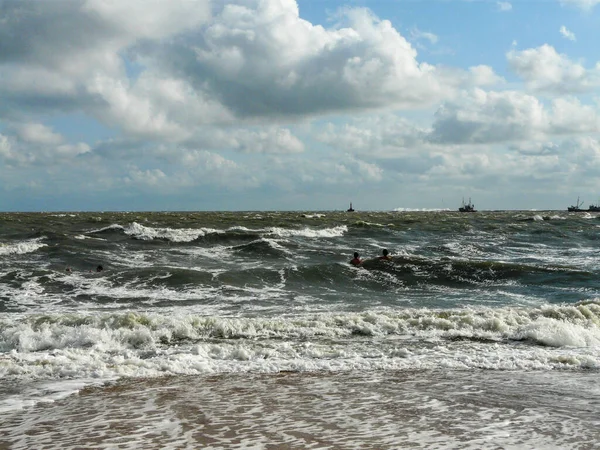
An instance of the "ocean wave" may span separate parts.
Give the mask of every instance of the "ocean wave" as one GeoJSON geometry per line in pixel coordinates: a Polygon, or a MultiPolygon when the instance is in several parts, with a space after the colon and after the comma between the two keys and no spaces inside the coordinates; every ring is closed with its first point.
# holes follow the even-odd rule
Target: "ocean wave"
{"type": "Polygon", "coordinates": [[[352,226],[354,228],[379,228],[390,227],[394,227],[394,224],[390,224],[386,225],[382,224],[369,222],[360,220],[353,223],[352,226]]]}
{"type": "Polygon", "coordinates": [[[348,227],[344,225],[328,228],[316,228],[306,227],[298,229],[294,228],[272,227],[253,229],[242,226],[235,226],[224,229],[206,228],[175,228],[161,227],[157,228],[146,226],[134,222],[126,227],[116,224],[88,232],[88,234],[99,234],[117,231],[123,232],[127,235],[140,240],[163,240],[178,243],[192,242],[201,238],[208,238],[215,240],[255,239],[261,236],[273,236],[283,238],[293,237],[322,238],[339,237],[348,231],[348,227]]]}
{"type": "Polygon", "coordinates": [[[277,227],[272,227],[267,229],[267,232],[278,237],[295,237],[295,236],[311,238],[322,238],[341,237],[348,231],[348,227],[345,225],[336,226],[336,227],[317,229],[306,227],[299,229],[292,229],[277,227]]]}
{"type": "Polygon", "coordinates": [[[203,228],[197,229],[155,228],[144,226],[135,222],[134,222],[124,229],[125,234],[126,234],[141,240],[152,240],[156,239],[167,240],[173,242],[191,242],[208,233],[218,233],[222,231],[214,229],[203,228]]]}
{"type": "Polygon", "coordinates": [[[434,212],[451,211],[455,211],[448,208],[404,208],[400,207],[398,208],[394,208],[393,211],[396,212],[434,212]]]}
{"type": "Polygon", "coordinates": [[[563,266],[516,263],[499,261],[464,259],[445,257],[435,259],[412,255],[394,256],[391,260],[370,259],[364,260],[360,267],[369,270],[378,270],[392,274],[408,282],[445,283],[481,283],[498,280],[519,278],[538,274],[559,276],[563,272],[577,273],[582,277],[594,277],[591,273],[579,271],[563,266]]]}
{"type": "Polygon", "coordinates": [[[450,369],[484,368],[493,370],[522,369],[566,369],[599,368],[600,346],[600,302],[596,301],[570,306],[558,306],[530,309],[503,308],[499,309],[445,310],[410,309],[399,312],[373,311],[358,313],[328,313],[276,318],[211,317],[196,315],[169,315],[142,313],[45,315],[25,317],[19,320],[4,318],[0,323],[0,376],[4,379],[52,379],[160,376],[178,374],[299,371],[311,370],[450,369]]]}
{"type": "Polygon", "coordinates": [[[326,214],[319,213],[316,213],[312,214],[301,214],[301,217],[306,218],[321,218],[326,217],[326,214]]]}
{"type": "Polygon", "coordinates": [[[45,237],[42,237],[24,241],[10,244],[0,243],[0,255],[16,255],[30,253],[34,252],[43,247],[47,247],[47,245],[41,241],[45,240],[45,237]]]}
{"type": "Polygon", "coordinates": [[[272,239],[261,238],[251,242],[231,247],[234,252],[245,254],[243,253],[252,254],[258,256],[262,256],[271,255],[278,256],[291,253],[272,239]]]}
{"type": "Polygon", "coordinates": [[[561,220],[566,220],[567,218],[563,216],[556,215],[544,215],[544,216],[537,214],[536,214],[531,217],[523,218],[525,219],[520,219],[520,221],[527,222],[540,222],[554,220],[552,221],[561,220]]]}
{"type": "Polygon", "coordinates": [[[518,341],[527,340],[543,345],[555,347],[600,347],[600,299],[572,305],[547,306],[536,308],[479,308],[442,310],[436,309],[405,309],[401,311],[374,311],[312,314],[304,316],[268,318],[254,317],[213,317],[189,315],[175,316],[136,312],[96,315],[74,314],[52,315],[35,315],[16,320],[4,319],[0,322],[0,351],[7,353],[13,351],[28,353],[51,349],[84,348],[113,341],[111,345],[123,346],[132,349],[173,345],[186,341],[213,339],[235,340],[244,339],[275,339],[346,338],[356,336],[382,337],[392,335],[407,335],[429,338],[437,337],[454,339],[460,336],[497,341],[518,341]]]}
{"type": "Polygon", "coordinates": [[[92,234],[103,233],[117,230],[117,231],[121,230],[125,230],[123,226],[118,224],[111,224],[111,225],[97,229],[91,230],[87,234],[92,234]]]}

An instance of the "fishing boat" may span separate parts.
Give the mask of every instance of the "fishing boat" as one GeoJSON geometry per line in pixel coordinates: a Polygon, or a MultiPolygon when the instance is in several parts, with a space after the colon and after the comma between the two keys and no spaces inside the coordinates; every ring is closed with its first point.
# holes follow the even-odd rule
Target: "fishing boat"
{"type": "Polygon", "coordinates": [[[582,201],[581,203],[578,196],[577,201],[577,202],[575,206],[572,205],[567,208],[569,212],[580,212],[585,211],[581,208],[582,204],[582,201]]]}
{"type": "Polygon", "coordinates": [[[476,210],[474,204],[472,204],[471,199],[470,197],[468,203],[465,203],[464,198],[463,198],[461,207],[458,208],[459,212],[476,212],[476,210]]]}
{"type": "Polygon", "coordinates": [[[590,204],[587,211],[598,212],[600,211],[600,202],[599,202],[594,205],[595,204],[590,204]]]}

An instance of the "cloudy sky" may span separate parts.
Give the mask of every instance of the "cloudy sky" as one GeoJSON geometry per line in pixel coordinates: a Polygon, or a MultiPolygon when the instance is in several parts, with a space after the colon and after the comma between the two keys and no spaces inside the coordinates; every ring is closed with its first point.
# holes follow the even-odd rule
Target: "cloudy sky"
{"type": "Polygon", "coordinates": [[[580,196],[586,205],[600,200],[600,0],[491,1],[427,0],[0,0],[0,211],[106,210],[331,210],[347,208],[351,200],[357,210],[458,208],[463,198],[472,198],[478,209],[564,209],[580,196]]]}

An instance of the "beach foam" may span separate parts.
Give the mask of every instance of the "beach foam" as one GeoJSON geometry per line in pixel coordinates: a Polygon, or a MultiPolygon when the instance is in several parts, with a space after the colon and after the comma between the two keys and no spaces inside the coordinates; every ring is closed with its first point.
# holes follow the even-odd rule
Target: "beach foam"
{"type": "Polygon", "coordinates": [[[0,413],[0,444],[15,450],[42,447],[48,449],[79,448],[165,449],[186,448],[375,448],[383,450],[404,448],[485,449],[509,448],[564,449],[592,448],[600,438],[593,411],[599,407],[595,375],[587,373],[567,373],[459,371],[392,371],[367,373],[356,371],[333,373],[291,373],[268,375],[245,375],[172,377],[156,380],[136,379],[83,390],[77,395],[22,410],[0,413]]]}

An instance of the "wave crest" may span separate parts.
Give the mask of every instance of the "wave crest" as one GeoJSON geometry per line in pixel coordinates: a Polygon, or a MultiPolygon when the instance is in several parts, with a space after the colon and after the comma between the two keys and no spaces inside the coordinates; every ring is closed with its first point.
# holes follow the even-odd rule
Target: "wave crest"
{"type": "Polygon", "coordinates": [[[47,244],[40,242],[46,238],[42,237],[12,244],[6,244],[0,243],[0,255],[10,255],[32,253],[43,247],[47,247],[47,244]]]}

